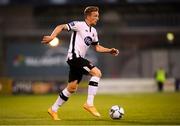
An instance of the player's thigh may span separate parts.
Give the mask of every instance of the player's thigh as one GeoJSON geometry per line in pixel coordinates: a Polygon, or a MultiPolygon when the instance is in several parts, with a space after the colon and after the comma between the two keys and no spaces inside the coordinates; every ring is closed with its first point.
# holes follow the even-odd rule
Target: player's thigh
{"type": "Polygon", "coordinates": [[[102,74],[100,70],[101,69],[99,69],[96,67],[95,67],[91,69],[89,73],[90,75],[100,77],[102,76],[102,74]]]}
{"type": "Polygon", "coordinates": [[[82,73],[86,75],[91,74],[89,75],[94,76],[101,77],[102,74],[101,73],[100,69],[99,69],[96,67],[89,61],[87,59],[81,58],[81,65],[82,63],[81,69],[83,72],[82,73]]]}
{"type": "Polygon", "coordinates": [[[78,80],[74,80],[74,81],[69,82],[67,86],[67,90],[72,93],[73,93],[77,90],[78,86],[78,80]]]}
{"type": "Polygon", "coordinates": [[[79,84],[82,79],[83,74],[82,73],[79,69],[80,68],[78,68],[71,66],[70,65],[69,78],[68,82],[70,83],[73,83],[74,81],[78,81],[75,83],[79,84]]]}
{"type": "Polygon", "coordinates": [[[89,75],[91,70],[95,67],[89,60],[82,58],[77,58],[77,66],[76,66],[79,70],[80,73],[84,75],[89,75]]]}

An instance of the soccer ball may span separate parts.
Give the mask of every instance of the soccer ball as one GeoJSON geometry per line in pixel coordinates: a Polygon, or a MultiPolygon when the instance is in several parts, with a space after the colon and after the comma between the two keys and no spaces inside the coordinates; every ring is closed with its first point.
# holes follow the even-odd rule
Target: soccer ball
{"type": "Polygon", "coordinates": [[[124,115],[124,109],[121,107],[117,105],[115,105],[111,107],[109,113],[110,117],[113,119],[121,119],[124,115]]]}

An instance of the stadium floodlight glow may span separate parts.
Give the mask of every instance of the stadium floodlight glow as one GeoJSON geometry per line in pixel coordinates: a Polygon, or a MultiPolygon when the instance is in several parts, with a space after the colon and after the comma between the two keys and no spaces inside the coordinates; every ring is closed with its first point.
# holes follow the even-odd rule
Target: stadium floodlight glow
{"type": "Polygon", "coordinates": [[[55,47],[59,45],[59,40],[56,36],[49,44],[50,46],[55,47]]]}
{"type": "Polygon", "coordinates": [[[173,42],[175,37],[174,38],[174,33],[170,32],[169,31],[166,35],[166,37],[169,42],[173,42]]]}

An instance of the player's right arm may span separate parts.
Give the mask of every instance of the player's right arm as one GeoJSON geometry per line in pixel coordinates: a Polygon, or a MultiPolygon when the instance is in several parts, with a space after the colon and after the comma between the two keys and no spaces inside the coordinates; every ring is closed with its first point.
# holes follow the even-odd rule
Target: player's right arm
{"type": "Polygon", "coordinates": [[[63,31],[61,30],[68,30],[68,26],[66,24],[62,24],[60,25],[59,25],[55,28],[50,36],[43,36],[42,42],[43,44],[47,44],[51,41],[58,35],[63,31]]]}

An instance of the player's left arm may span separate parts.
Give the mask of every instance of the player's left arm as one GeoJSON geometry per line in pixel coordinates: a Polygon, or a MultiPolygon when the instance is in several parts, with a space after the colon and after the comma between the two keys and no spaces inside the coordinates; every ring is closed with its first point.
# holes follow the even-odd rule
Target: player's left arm
{"type": "Polygon", "coordinates": [[[113,56],[117,56],[119,54],[119,50],[115,48],[107,48],[102,46],[98,44],[96,45],[94,45],[95,50],[98,52],[105,53],[109,53],[113,55],[113,56]]]}
{"type": "Polygon", "coordinates": [[[94,39],[92,43],[90,44],[93,45],[95,50],[98,52],[105,53],[109,53],[113,55],[113,56],[117,56],[119,54],[119,50],[115,48],[107,48],[99,44],[98,37],[98,35],[96,29],[93,30],[95,30],[94,33],[94,39]]]}
{"type": "Polygon", "coordinates": [[[67,24],[63,24],[56,26],[56,27],[53,31],[49,37],[49,35],[47,36],[43,36],[42,42],[43,44],[47,44],[60,34],[63,30],[68,30],[68,28],[67,24]]]}

